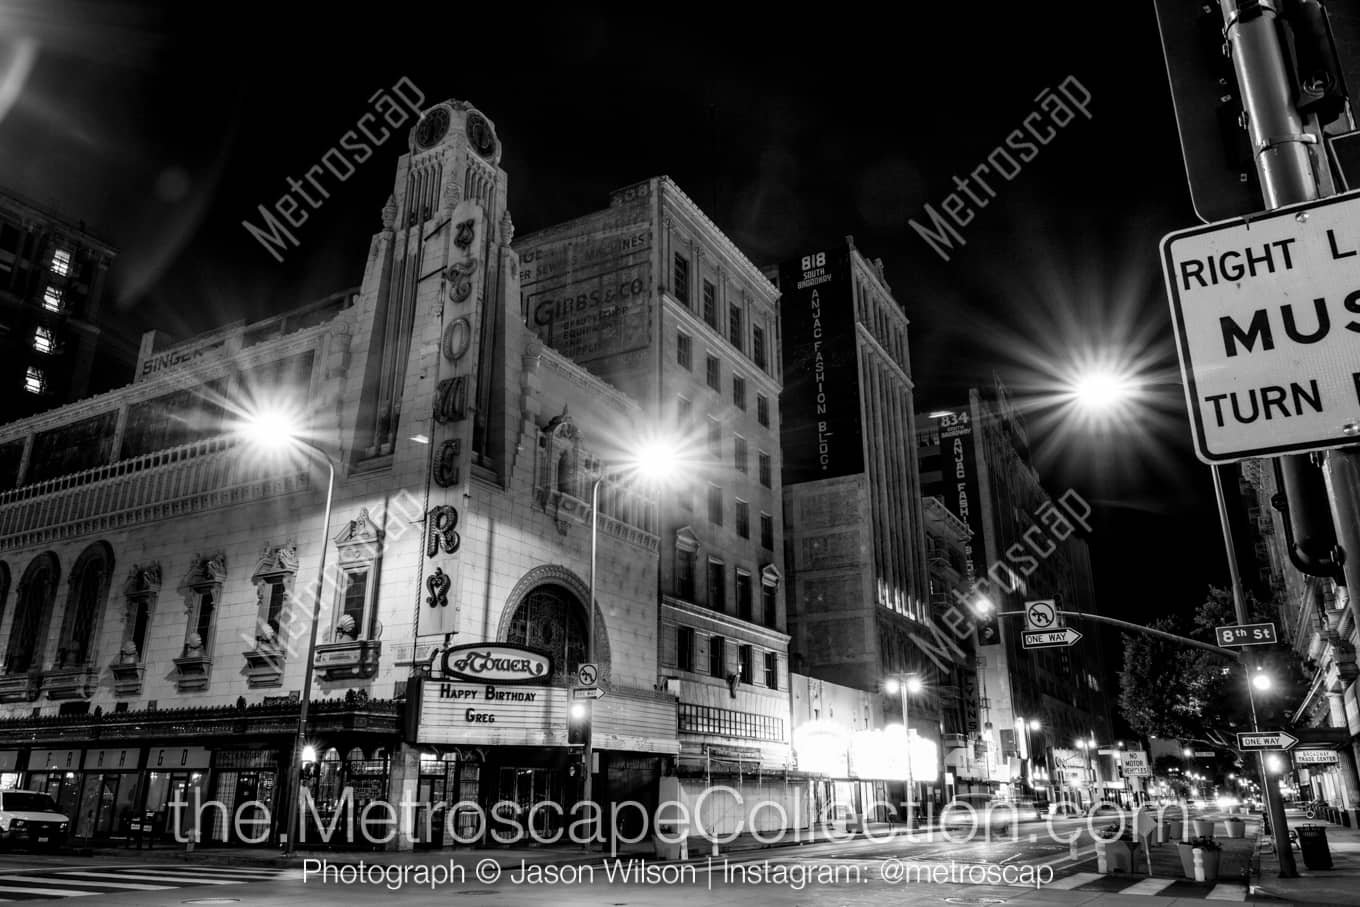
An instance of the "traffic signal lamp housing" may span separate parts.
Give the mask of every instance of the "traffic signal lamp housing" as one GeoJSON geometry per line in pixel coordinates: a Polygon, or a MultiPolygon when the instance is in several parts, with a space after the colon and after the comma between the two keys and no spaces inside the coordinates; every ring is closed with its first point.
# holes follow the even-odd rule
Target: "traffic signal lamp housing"
{"type": "Polygon", "coordinates": [[[589,733],[592,711],[592,702],[588,700],[578,700],[571,703],[568,720],[568,745],[585,745],[589,733]]]}

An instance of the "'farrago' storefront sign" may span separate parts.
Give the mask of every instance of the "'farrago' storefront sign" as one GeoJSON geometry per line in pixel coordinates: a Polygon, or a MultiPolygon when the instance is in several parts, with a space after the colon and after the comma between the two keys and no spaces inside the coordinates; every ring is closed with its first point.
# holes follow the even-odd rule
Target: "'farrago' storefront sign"
{"type": "Polygon", "coordinates": [[[552,657],[537,651],[513,645],[488,643],[458,646],[448,649],[443,655],[443,672],[445,677],[483,683],[506,684],[547,684],[552,676],[552,657]]]}

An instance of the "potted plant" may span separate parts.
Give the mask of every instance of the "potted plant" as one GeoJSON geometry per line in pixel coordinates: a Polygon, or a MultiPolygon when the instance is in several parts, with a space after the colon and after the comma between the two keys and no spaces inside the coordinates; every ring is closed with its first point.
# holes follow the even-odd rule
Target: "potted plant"
{"type": "Polygon", "coordinates": [[[1114,824],[1102,827],[1095,838],[1098,848],[1103,848],[1106,856],[1107,872],[1133,872],[1135,856],[1140,845],[1134,834],[1133,830],[1120,824],[1114,824]]]}
{"type": "Polygon", "coordinates": [[[1214,827],[1215,823],[1213,819],[1195,819],[1191,820],[1195,836],[1203,838],[1212,838],[1214,835],[1214,827]]]}
{"type": "Polygon", "coordinates": [[[1188,879],[1198,881],[1215,881],[1218,875],[1221,853],[1221,845],[1211,837],[1201,836],[1179,844],[1178,849],[1184,875],[1188,879]],[[1196,851],[1199,852],[1203,877],[1199,878],[1196,874],[1195,861],[1196,851]]]}
{"type": "Polygon", "coordinates": [[[1226,834],[1228,838],[1245,838],[1245,819],[1239,816],[1234,815],[1225,818],[1226,834]]]}

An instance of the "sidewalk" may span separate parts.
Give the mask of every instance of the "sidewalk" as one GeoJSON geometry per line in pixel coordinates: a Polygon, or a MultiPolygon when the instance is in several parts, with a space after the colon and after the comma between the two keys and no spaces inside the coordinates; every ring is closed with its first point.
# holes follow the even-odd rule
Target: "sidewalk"
{"type": "Polygon", "coordinates": [[[1260,877],[1252,892],[1295,901],[1349,904],[1360,903],[1360,830],[1318,820],[1307,820],[1299,810],[1286,810],[1288,826],[1294,830],[1303,825],[1324,826],[1333,867],[1329,870],[1309,869],[1306,865],[1299,847],[1294,845],[1293,852],[1299,877],[1294,879],[1279,879],[1279,859],[1272,846],[1264,844],[1260,857],[1260,877]]]}

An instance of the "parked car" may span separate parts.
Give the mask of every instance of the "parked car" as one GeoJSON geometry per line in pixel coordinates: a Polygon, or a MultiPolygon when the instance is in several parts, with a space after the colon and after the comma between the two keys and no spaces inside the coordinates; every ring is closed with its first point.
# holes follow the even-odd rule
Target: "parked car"
{"type": "Polygon", "coordinates": [[[988,793],[959,794],[943,808],[940,815],[940,825],[952,836],[979,838],[1005,837],[1016,824],[1030,817],[1010,801],[999,800],[988,793]]]}
{"type": "Polygon", "coordinates": [[[47,793],[22,790],[0,791],[0,840],[8,844],[18,843],[30,846],[57,848],[66,842],[70,824],[69,817],[60,812],[52,798],[47,793]]]}

